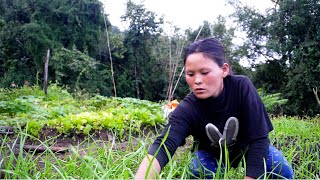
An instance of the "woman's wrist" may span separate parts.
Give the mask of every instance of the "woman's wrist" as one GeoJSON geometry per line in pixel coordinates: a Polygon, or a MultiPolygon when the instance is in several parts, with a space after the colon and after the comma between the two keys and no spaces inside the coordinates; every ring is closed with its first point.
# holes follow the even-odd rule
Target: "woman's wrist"
{"type": "Polygon", "coordinates": [[[254,178],[249,176],[245,176],[244,180],[245,179],[256,179],[254,178]]]}

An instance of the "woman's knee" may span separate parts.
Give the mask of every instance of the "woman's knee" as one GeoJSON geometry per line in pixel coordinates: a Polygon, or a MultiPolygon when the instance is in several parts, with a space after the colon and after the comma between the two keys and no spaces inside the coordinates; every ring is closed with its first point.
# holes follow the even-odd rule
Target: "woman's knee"
{"type": "Polygon", "coordinates": [[[216,158],[214,158],[214,156],[207,152],[202,150],[198,150],[200,151],[196,151],[193,155],[194,156],[191,161],[189,168],[190,168],[190,171],[194,177],[199,178],[208,178],[212,179],[218,168],[218,166],[216,158]]]}
{"type": "Polygon", "coordinates": [[[279,178],[283,178],[292,179],[293,177],[293,171],[291,166],[287,160],[284,156],[281,151],[270,145],[269,148],[269,152],[266,164],[267,166],[267,171],[269,175],[270,175],[272,179],[279,178]]]}

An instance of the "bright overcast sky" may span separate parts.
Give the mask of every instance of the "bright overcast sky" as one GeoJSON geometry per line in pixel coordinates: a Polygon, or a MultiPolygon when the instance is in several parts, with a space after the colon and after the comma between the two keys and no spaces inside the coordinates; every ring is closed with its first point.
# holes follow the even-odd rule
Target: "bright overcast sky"
{"type": "MultiPolygon", "coordinates": [[[[182,29],[190,28],[195,29],[202,25],[203,21],[206,20],[213,23],[218,15],[226,16],[232,13],[233,9],[230,5],[227,4],[225,0],[163,0],[132,0],[133,2],[138,3],[143,3],[147,9],[154,12],[159,16],[164,15],[164,20],[170,22],[174,25],[182,29]]],[[[127,0],[100,0],[104,5],[106,9],[106,13],[109,14],[109,19],[112,25],[119,27],[121,30],[126,29],[126,25],[122,22],[120,18],[125,12],[126,4],[127,0]]],[[[241,0],[242,3],[247,4],[254,7],[264,13],[265,8],[273,6],[271,0],[241,0]]]]}
{"type": "MultiPolygon", "coordinates": [[[[132,0],[133,2],[138,3],[143,3],[146,9],[155,12],[159,17],[164,15],[164,20],[171,23],[174,26],[176,26],[183,30],[190,28],[195,30],[204,23],[202,22],[206,20],[210,23],[216,22],[216,18],[220,15],[226,17],[233,13],[233,8],[227,4],[226,0],[132,0]]],[[[110,21],[112,25],[119,27],[122,30],[127,29],[126,23],[122,22],[120,17],[125,14],[127,0],[100,0],[104,5],[110,21]]],[[[246,4],[257,9],[262,13],[264,13],[266,8],[272,7],[272,3],[271,0],[239,0],[244,4],[246,4]]],[[[243,33],[238,31],[234,43],[238,44],[242,43],[241,37],[243,37],[243,33]]],[[[240,60],[240,64],[249,67],[250,65],[247,60],[240,60]]],[[[166,23],[165,27],[165,32],[169,34],[172,29],[166,27],[170,27],[168,23],[166,23]]],[[[264,60],[261,60],[262,63],[264,60]]],[[[227,21],[228,24],[228,18],[227,21]]]]}

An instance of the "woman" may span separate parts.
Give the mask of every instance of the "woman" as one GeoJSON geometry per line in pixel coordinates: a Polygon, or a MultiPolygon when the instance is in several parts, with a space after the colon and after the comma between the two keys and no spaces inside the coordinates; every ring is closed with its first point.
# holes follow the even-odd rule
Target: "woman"
{"type": "Polygon", "coordinates": [[[163,167],[167,164],[168,160],[167,154],[165,148],[159,145],[169,129],[168,136],[164,143],[171,156],[172,156],[179,145],[183,144],[186,137],[192,134],[194,141],[193,149],[194,155],[190,165],[190,170],[195,177],[200,177],[213,178],[213,174],[217,171],[220,154],[224,149],[228,149],[230,161],[234,167],[239,163],[242,157],[245,157],[246,169],[245,179],[258,178],[262,178],[265,174],[264,164],[266,163],[266,171],[270,172],[272,178],[284,177],[289,179],[293,178],[293,171],[281,152],[269,144],[268,133],[274,129],[265,108],[253,84],[247,77],[238,75],[229,75],[230,68],[225,59],[224,48],[218,40],[213,38],[208,38],[191,44],[185,51],[184,59],[185,71],[185,78],[192,92],[186,96],[170,116],[169,121],[161,135],[153,143],[148,152],[149,155],[143,159],[136,174],[136,178],[144,178],[151,159],[155,156],[152,165],[153,169],[149,172],[148,177],[153,179],[155,171],[160,172],[163,167]]]}

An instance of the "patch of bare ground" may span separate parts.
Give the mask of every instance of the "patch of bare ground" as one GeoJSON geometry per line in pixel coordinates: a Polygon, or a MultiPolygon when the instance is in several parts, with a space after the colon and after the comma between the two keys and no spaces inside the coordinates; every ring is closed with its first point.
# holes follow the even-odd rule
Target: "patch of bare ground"
{"type": "Polygon", "coordinates": [[[114,150],[130,151],[135,149],[139,146],[141,141],[147,144],[147,145],[151,143],[146,140],[149,139],[154,139],[161,131],[162,127],[158,126],[159,127],[141,127],[140,132],[133,133],[126,131],[122,132],[121,136],[117,133],[105,129],[91,133],[90,135],[84,135],[83,133],[79,133],[61,134],[57,130],[52,128],[44,127],[37,138],[29,136],[18,135],[18,133],[12,134],[0,134],[0,147],[3,143],[2,158],[5,162],[6,161],[8,154],[14,153],[16,155],[20,154],[23,148],[23,156],[29,153],[37,154],[49,150],[57,155],[55,156],[62,159],[65,157],[72,154],[71,148],[73,147],[81,155],[86,155],[90,146],[90,151],[95,151],[95,148],[99,148],[103,147],[107,148],[111,148],[114,150]],[[92,147],[93,143],[96,147],[92,147]]]}

